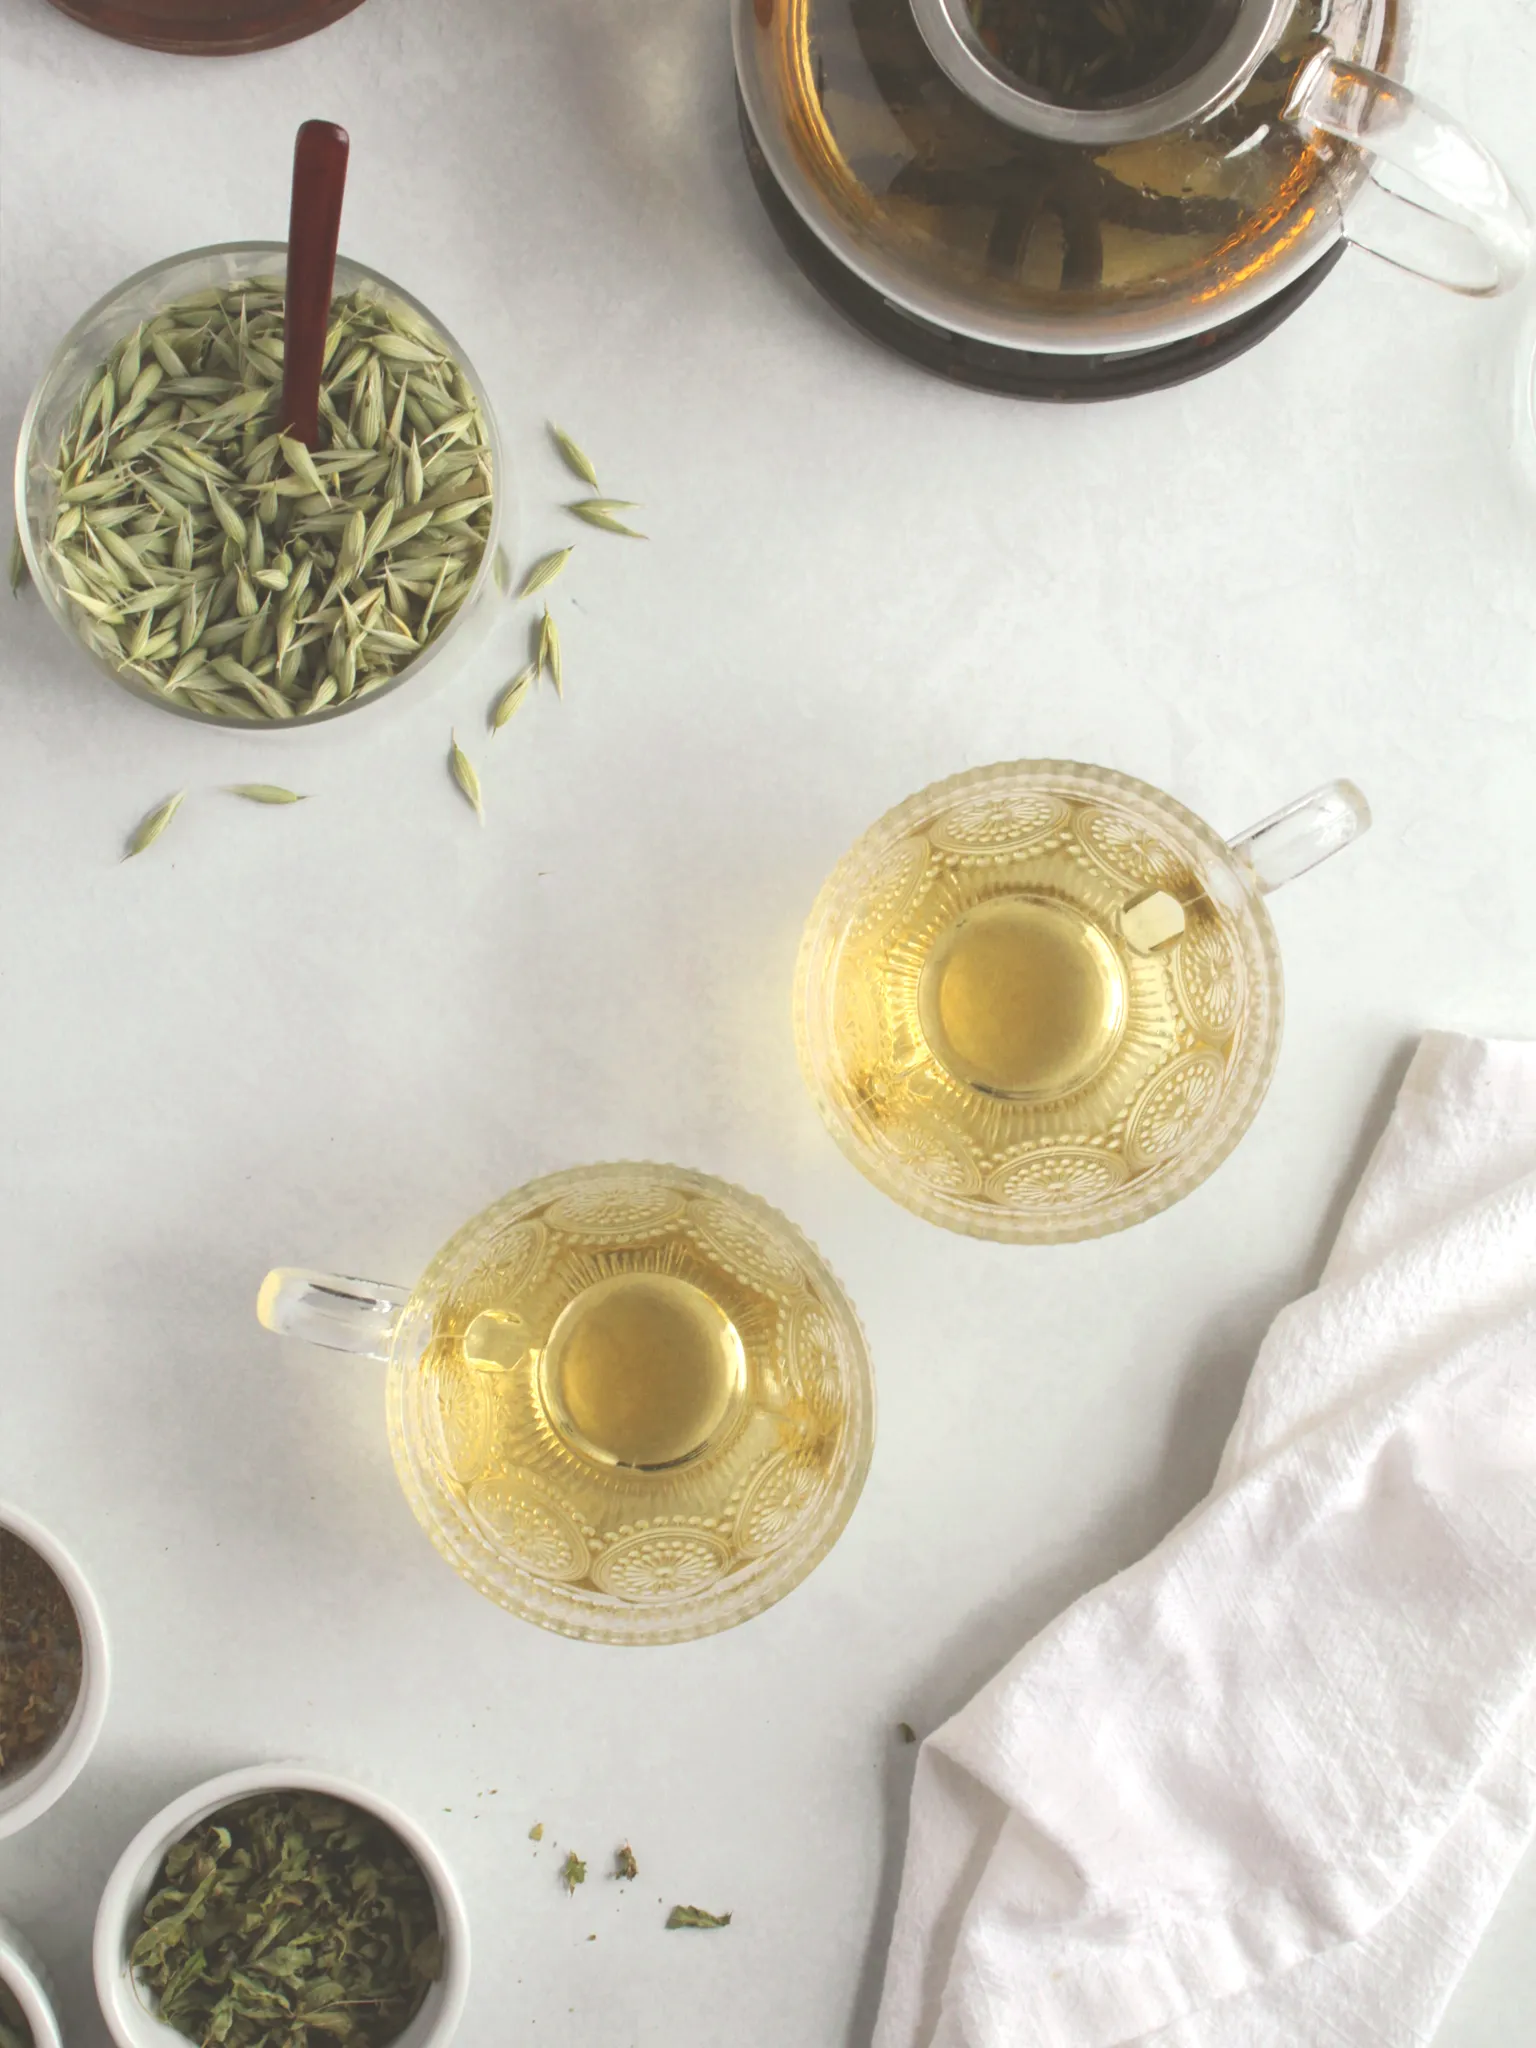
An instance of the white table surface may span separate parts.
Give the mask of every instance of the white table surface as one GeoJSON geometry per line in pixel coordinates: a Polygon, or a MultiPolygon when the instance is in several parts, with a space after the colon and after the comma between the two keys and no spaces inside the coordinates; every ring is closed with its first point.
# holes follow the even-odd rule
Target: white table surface
{"type": "MultiPolygon", "coordinates": [[[[375,0],[308,44],[221,64],[123,50],[28,0],[4,0],[4,435],[62,329],[117,279],[176,248],[284,233],[293,127],[334,116],[354,141],[342,243],[436,307],[486,376],[516,465],[525,554],[580,540],[557,597],[569,677],[489,745],[483,707],[522,654],[524,608],[456,679],[302,738],[198,730],[115,692],[66,646],[35,599],[5,608],[1,717],[0,1490],[50,1522],[97,1583],[117,1651],[114,1704],[95,1761],[55,1811],[0,1849],[0,1909],[28,1930],[59,1980],[70,2043],[101,2048],[87,1950],[99,1887],[132,1830],[182,1787],[237,1762],[295,1754],[373,1779],[424,1819],[462,1879],[476,1934],[465,2048],[824,2048],[867,2041],[897,1877],[912,1760],[895,1723],[932,1729],[1050,1615],[1155,1541],[1206,1489],[1266,1322],[1313,1278],[1416,1033],[1429,1025],[1523,1036],[1536,1031],[1536,495],[1506,432],[1524,302],[1462,303],[1357,254],[1260,350],[1198,384],[1124,405],[1053,411],[947,388],[866,345],[794,273],[759,211],[736,140],[725,0],[375,0]],[[787,1011],[798,929],[825,870],[875,815],[940,774],[1025,753],[1101,760],[1153,780],[1231,830],[1337,772],[1369,791],[1376,831],[1276,906],[1288,971],[1288,1044],[1259,1123],[1213,1183],[1134,1233],[1069,1249],[1010,1250],[943,1235],[880,1198],[833,1149],[798,1078],[787,1011]],[[799,1593],[743,1629],[688,1647],[637,1653],[557,1640],[481,1601],[433,1556],[391,1476],[379,1371],[265,1337],[251,1305],[272,1261],[408,1278],[463,1218],[529,1175],[615,1155],[688,1161],[757,1189],[803,1224],[844,1277],[869,1329],[883,1412],[871,1481],[841,1545],[799,1593]],[[568,529],[546,415],[588,444],[611,491],[644,500],[648,546],[568,529]],[[489,815],[479,830],[443,770],[450,721],[480,762],[489,815]],[[194,793],[158,848],[120,866],[123,833],[181,784],[194,793]],[[237,805],[217,785],[261,777],[314,792],[294,811],[237,805]],[[675,1900],[735,1911],[727,1936],[664,1935],[675,1900]],[[554,1881],[567,1845],[594,1873],[573,1902],[554,1881]],[[601,1876],[624,1837],[643,1871],[631,1891],[601,1876]]],[[[1536,35],[1526,0],[1440,0],[1419,73],[1536,190],[1536,35]]],[[[1443,2048],[1514,2048],[1536,2008],[1536,1870],[1525,1870],[1451,2006],[1443,2048]]]]}

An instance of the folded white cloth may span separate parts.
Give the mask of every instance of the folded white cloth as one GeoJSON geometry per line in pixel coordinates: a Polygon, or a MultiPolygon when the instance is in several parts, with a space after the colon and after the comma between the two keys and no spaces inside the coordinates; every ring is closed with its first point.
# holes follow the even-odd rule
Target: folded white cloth
{"type": "Polygon", "coordinates": [[[1414,2048],[1426,2042],[1536,1824],[1536,1046],[1434,1035],[1422,1042],[1317,1290],[1282,1313],[1266,1338],[1212,1494],[1147,1557],[1063,1613],[919,1752],[907,1856],[874,2048],[1342,2048],[1414,2048]]]}

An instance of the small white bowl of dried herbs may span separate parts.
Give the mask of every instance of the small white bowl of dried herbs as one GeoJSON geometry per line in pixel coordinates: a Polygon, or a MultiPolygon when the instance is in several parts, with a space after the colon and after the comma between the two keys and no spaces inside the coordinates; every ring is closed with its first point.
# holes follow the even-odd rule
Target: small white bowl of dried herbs
{"type": "Polygon", "coordinates": [[[54,2011],[48,1982],[39,1961],[30,1946],[15,1928],[0,1918],[0,2048],[63,2048],[63,2035],[54,2011]]]}
{"type": "Polygon", "coordinates": [[[176,256],[132,276],[88,311],[61,343],[22,420],[16,470],[17,537],[25,568],[55,620],[112,678],[144,700],[211,725],[292,728],[330,720],[379,699],[474,639],[467,622],[484,625],[506,494],[498,435],[487,394],[462,350],[430,312],[384,276],[338,256],[313,451],[284,432],[281,418],[286,244],[222,244],[176,256]]]}
{"type": "Polygon", "coordinates": [[[125,1849],[102,1894],[94,1937],[94,1973],[101,2008],[118,2048],[173,2048],[176,2042],[236,2039],[255,2048],[313,2039],[352,2048],[446,2048],[463,2012],[469,1977],[468,1923],[456,1885],[431,1841],[405,1813],[378,1793],[307,1765],[281,1764],[243,1768],[196,1787],[157,1814],[125,1849]]]}
{"type": "Polygon", "coordinates": [[[29,1515],[0,1501],[0,1840],[19,1831],[49,1809],[73,1783],[95,1747],[106,1712],[110,1679],[107,1638],[97,1601],[78,1565],[60,1542],[29,1515]]]}

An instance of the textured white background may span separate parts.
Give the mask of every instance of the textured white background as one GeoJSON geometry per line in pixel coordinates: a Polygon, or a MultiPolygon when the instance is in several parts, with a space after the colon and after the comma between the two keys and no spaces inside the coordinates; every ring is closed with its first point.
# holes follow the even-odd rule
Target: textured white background
{"type": "MultiPolygon", "coordinates": [[[[199,1777],[254,1758],[298,1754],[375,1779],[425,1819],[464,1882],[477,1944],[465,2048],[859,2048],[871,2022],[912,1764],[893,1724],[931,1728],[1064,1602],[1153,1543],[1206,1488],[1266,1321],[1310,1281],[1418,1030],[1536,1031],[1536,493],[1507,432],[1524,302],[1464,304],[1357,255],[1262,349],[1201,383],[1123,406],[1050,411],[946,388],[865,345],[794,274],[761,216],[735,140],[726,0],[374,0],[312,42],[227,64],[172,60],[100,41],[33,0],[4,0],[4,437],[60,332],[128,271],[198,242],[284,234],[292,128],[307,115],[339,118],[354,139],[343,243],[438,309],[487,378],[516,467],[526,554],[569,540],[546,414],[590,445],[610,491],[645,500],[646,547],[585,533],[557,596],[569,677],[492,744],[474,735],[490,692],[521,656],[522,618],[446,685],[295,740],[195,730],[115,692],[66,646],[36,602],[5,606],[1,711],[0,1489],[51,1522],[96,1580],[118,1652],[114,1704],[96,1760],[62,1805],[0,1852],[0,1909],[28,1929],[59,1978],[71,2043],[101,2048],[86,1959],[95,1898],[118,1849],[154,1807],[199,1777]],[[870,1331],[883,1411],[873,1477],[841,1546],[798,1594],[746,1628],[694,1647],[627,1653],[558,1641],[485,1604],[434,1558],[392,1480],[378,1371],[264,1337],[251,1308],[265,1266],[290,1259],[408,1280],[461,1219],[528,1175],[611,1155],[684,1160],[753,1186],[805,1225],[846,1280],[870,1331]],[[1377,831],[1278,902],[1291,1016],[1278,1079],[1255,1130],[1217,1178],[1176,1210],[1108,1242],[1030,1253],[945,1237],[878,1197],[831,1146],[798,1080],[787,1012],[797,932],[823,873],[865,824],[913,788],[967,765],[1034,752],[1100,760],[1154,780],[1230,830],[1341,771],[1370,792],[1377,831]],[[481,762],[489,817],[480,831],[442,769],[450,720],[481,762]],[[121,867],[122,834],[180,784],[195,792],[159,847],[121,867]],[[214,793],[245,777],[291,781],[315,800],[266,812],[214,793]],[[726,1936],[664,1936],[664,1903],[734,1908],[726,1936]],[[595,1877],[572,1903],[555,1889],[556,1840],[586,1853],[595,1877]],[[644,1873],[630,1891],[600,1879],[624,1836],[644,1873]]],[[[1536,189],[1536,44],[1527,0],[1440,0],[1420,73],[1536,189]]],[[[1536,2006],[1536,1872],[1525,1873],[1447,2020],[1444,2048],[1514,2048],[1536,2006]]]]}

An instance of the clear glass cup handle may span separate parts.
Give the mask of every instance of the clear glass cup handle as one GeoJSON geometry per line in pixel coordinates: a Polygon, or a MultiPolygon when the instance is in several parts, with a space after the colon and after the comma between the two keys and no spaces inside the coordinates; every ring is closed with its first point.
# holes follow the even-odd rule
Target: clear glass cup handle
{"type": "Polygon", "coordinates": [[[264,1327],[275,1334],[293,1337],[350,1354],[388,1361],[394,1332],[412,1292],[411,1288],[300,1269],[278,1268],[268,1273],[257,1296],[257,1317],[264,1327]]]}
{"type": "Polygon", "coordinates": [[[1260,892],[1268,894],[1349,845],[1370,827],[1371,813],[1363,793],[1349,780],[1335,780],[1276,812],[1230,842],[1230,850],[1241,867],[1248,870],[1260,892]]]}
{"type": "Polygon", "coordinates": [[[1324,48],[1297,74],[1284,117],[1303,131],[1318,130],[1358,146],[1371,157],[1372,184],[1349,204],[1345,231],[1353,242],[1395,265],[1464,294],[1486,297],[1509,289],[1524,274],[1531,254],[1532,225],[1529,213],[1494,159],[1453,119],[1395,79],[1343,62],[1324,48]]]}

